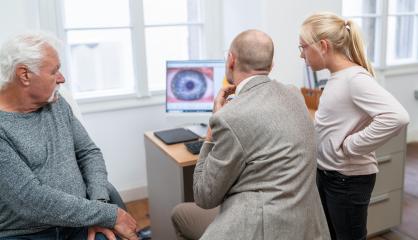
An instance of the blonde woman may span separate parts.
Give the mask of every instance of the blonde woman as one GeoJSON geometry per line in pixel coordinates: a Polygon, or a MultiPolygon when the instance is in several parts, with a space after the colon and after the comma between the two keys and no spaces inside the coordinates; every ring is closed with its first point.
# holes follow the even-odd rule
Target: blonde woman
{"type": "Polygon", "coordinates": [[[350,20],[346,20],[332,13],[318,13],[309,17],[303,22],[300,33],[300,45],[301,57],[315,70],[328,69],[331,73],[331,77],[327,83],[321,96],[318,110],[315,115],[315,124],[318,140],[318,160],[317,183],[332,239],[349,240],[366,239],[367,235],[366,223],[368,206],[378,170],[378,166],[374,151],[398,133],[409,121],[408,113],[395,98],[376,82],[373,69],[366,57],[360,31],[357,25],[350,20]]]}

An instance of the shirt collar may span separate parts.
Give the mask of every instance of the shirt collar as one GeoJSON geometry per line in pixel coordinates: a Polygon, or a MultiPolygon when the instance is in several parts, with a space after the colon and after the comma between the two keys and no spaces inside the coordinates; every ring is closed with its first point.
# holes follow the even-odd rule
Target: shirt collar
{"type": "Polygon", "coordinates": [[[247,78],[240,82],[236,88],[235,92],[235,96],[238,96],[243,87],[251,80],[256,77],[258,76],[262,76],[260,75],[255,75],[251,76],[247,78]]]}

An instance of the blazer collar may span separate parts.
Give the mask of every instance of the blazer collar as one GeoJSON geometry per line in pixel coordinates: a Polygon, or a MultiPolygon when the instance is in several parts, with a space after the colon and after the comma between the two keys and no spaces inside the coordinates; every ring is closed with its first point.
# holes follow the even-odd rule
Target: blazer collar
{"type": "Polygon", "coordinates": [[[247,83],[245,84],[239,93],[239,95],[238,96],[245,92],[246,92],[250,90],[254,87],[261,84],[271,81],[269,77],[268,76],[260,75],[261,76],[257,76],[252,79],[247,83]]]}

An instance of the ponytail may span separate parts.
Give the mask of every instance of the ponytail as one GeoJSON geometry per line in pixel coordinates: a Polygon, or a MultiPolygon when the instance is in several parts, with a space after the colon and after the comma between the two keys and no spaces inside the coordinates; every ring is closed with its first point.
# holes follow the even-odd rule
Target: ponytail
{"type": "Polygon", "coordinates": [[[374,70],[372,66],[368,60],[367,59],[363,44],[362,37],[359,27],[354,23],[350,20],[346,20],[345,22],[345,26],[348,31],[349,31],[350,39],[348,48],[350,57],[353,62],[361,66],[367,70],[372,76],[375,76],[374,70]]]}

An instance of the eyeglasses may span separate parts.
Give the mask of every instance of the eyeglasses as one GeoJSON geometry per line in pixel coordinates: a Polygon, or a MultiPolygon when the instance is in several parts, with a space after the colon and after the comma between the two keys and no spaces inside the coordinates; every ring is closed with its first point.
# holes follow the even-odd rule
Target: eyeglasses
{"type": "Polygon", "coordinates": [[[307,44],[300,44],[298,47],[300,51],[301,54],[304,50],[305,49],[311,45],[316,43],[319,41],[317,41],[307,44]]]}
{"type": "Polygon", "coordinates": [[[305,48],[309,46],[308,44],[302,44],[298,46],[300,53],[302,53],[303,52],[305,48]]]}

